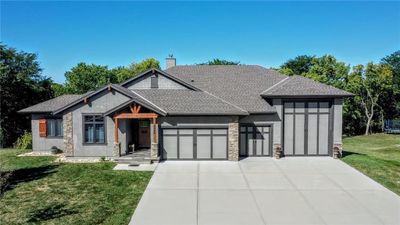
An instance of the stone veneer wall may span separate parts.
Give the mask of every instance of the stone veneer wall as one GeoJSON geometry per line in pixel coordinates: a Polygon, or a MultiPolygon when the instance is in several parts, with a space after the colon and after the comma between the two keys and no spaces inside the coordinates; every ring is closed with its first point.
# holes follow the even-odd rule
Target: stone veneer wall
{"type": "Polygon", "coordinates": [[[238,117],[234,117],[232,121],[229,123],[228,130],[228,159],[231,161],[238,161],[239,159],[239,122],[238,117]]]}
{"type": "Polygon", "coordinates": [[[73,134],[73,125],[72,112],[70,112],[63,115],[63,136],[64,148],[64,152],[66,156],[73,156],[74,154],[73,134]]]}

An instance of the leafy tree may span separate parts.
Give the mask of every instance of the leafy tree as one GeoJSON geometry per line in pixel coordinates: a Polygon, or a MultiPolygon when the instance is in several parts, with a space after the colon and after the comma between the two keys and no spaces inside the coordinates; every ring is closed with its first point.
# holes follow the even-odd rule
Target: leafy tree
{"type": "Polygon", "coordinates": [[[280,67],[279,71],[284,74],[291,76],[292,75],[302,75],[309,72],[311,68],[313,65],[313,61],[315,58],[315,56],[301,55],[287,61],[280,67]]]}
{"type": "Polygon", "coordinates": [[[213,60],[203,63],[198,64],[201,65],[238,65],[241,63],[238,61],[231,61],[220,59],[213,59],[213,60]]]}
{"type": "Polygon", "coordinates": [[[52,80],[46,77],[41,74],[42,70],[39,65],[36,54],[17,51],[16,49],[7,47],[6,45],[0,44],[0,92],[1,102],[0,125],[0,147],[11,146],[20,135],[30,128],[30,117],[18,114],[17,111],[37,103],[44,101],[53,97],[53,92],[51,88],[52,80]]]}
{"type": "Polygon", "coordinates": [[[157,69],[161,69],[159,61],[153,58],[148,58],[150,59],[146,59],[139,63],[132,63],[130,66],[126,67],[118,67],[110,71],[116,76],[118,82],[122,82],[143,72],[149,69],[155,68],[157,69]]]}
{"type": "Polygon", "coordinates": [[[385,117],[388,119],[400,118],[400,51],[396,51],[390,55],[386,56],[381,61],[382,64],[385,64],[391,67],[393,74],[393,91],[386,96],[384,96],[382,104],[385,109],[385,113],[386,111],[385,117]]]}
{"type": "Polygon", "coordinates": [[[92,64],[89,65],[84,63],[80,63],[69,71],[65,72],[66,82],[65,87],[65,91],[57,90],[60,92],[74,94],[81,94],[100,88],[108,83],[112,83],[117,81],[115,75],[108,70],[107,66],[103,66],[92,64]]]}
{"type": "Polygon", "coordinates": [[[347,89],[348,90],[356,94],[355,99],[355,103],[357,103],[361,106],[364,111],[365,120],[365,130],[364,134],[367,135],[370,133],[370,129],[372,121],[378,110],[382,112],[383,107],[379,105],[381,99],[384,94],[391,91],[393,87],[392,78],[393,80],[393,74],[391,69],[388,65],[368,63],[365,67],[361,65],[355,66],[352,71],[348,78],[347,89]]]}

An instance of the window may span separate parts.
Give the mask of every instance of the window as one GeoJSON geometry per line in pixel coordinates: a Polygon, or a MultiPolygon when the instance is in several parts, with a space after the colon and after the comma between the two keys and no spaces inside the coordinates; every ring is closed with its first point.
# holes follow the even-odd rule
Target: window
{"type": "Polygon", "coordinates": [[[47,125],[47,136],[50,137],[62,137],[63,135],[63,123],[62,119],[47,119],[46,123],[47,125]]]}
{"type": "Polygon", "coordinates": [[[104,119],[105,118],[100,115],[85,115],[83,120],[84,124],[84,143],[91,144],[104,144],[105,142],[105,128],[104,119]]]}

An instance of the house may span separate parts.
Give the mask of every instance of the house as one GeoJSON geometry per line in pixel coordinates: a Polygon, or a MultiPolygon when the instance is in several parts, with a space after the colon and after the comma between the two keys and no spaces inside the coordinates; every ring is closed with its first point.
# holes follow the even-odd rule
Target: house
{"type": "Polygon", "coordinates": [[[340,153],[342,144],[342,110],[343,98],[352,96],[351,93],[299,76],[285,76],[273,70],[254,65],[202,65],[176,66],[175,58],[167,58],[167,69],[163,71],[155,69],[149,70],[120,84],[110,84],[95,91],[80,95],[64,95],[21,110],[20,113],[30,113],[32,117],[33,151],[47,151],[54,146],[64,151],[67,156],[76,157],[117,157],[137,152],[148,152],[152,160],[239,160],[240,157],[277,156],[281,153],[285,156],[335,156],[340,153]]]}

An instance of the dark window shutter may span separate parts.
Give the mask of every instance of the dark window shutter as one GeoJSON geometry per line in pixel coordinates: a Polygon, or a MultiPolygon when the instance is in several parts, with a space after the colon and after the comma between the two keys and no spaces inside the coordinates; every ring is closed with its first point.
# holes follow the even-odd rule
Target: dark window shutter
{"type": "Polygon", "coordinates": [[[151,88],[158,88],[158,77],[156,76],[152,76],[151,79],[151,88]]]}
{"type": "Polygon", "coordinates": [[[47,128],[46,119],[40,119],[39,122],[39,136],[42,137],[46,137],[47,135],[47,128]]]}

